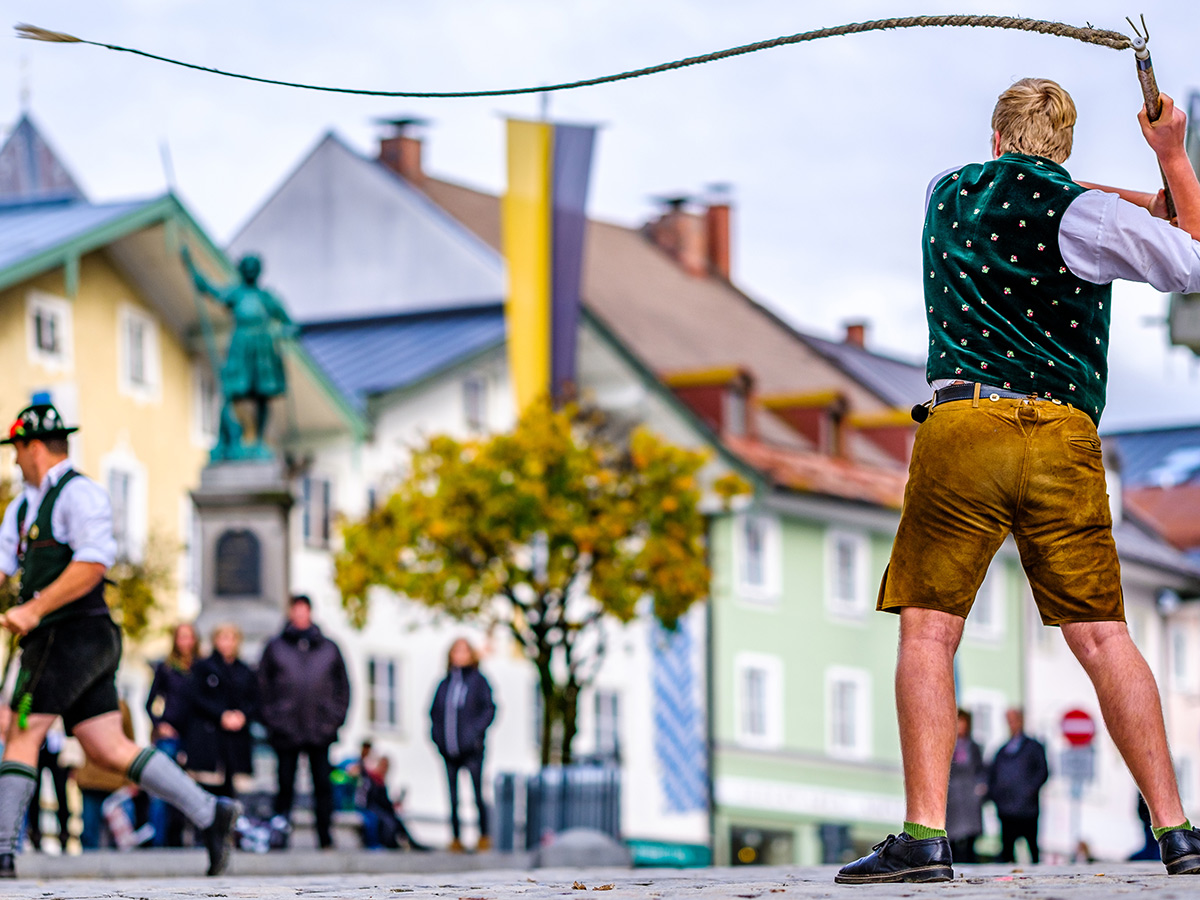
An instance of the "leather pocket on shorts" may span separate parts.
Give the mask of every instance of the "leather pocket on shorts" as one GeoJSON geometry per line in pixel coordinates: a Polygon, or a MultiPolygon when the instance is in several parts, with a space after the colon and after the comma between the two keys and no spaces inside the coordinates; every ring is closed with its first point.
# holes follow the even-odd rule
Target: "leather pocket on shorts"
{"type": "Polygon", "coordinates": [[[1074,435],[1067,438],[1071,446],[1077,449],[1100,455],[1102,451],[1101,443],[1098,437],[1087,435],[1074,435]]]}

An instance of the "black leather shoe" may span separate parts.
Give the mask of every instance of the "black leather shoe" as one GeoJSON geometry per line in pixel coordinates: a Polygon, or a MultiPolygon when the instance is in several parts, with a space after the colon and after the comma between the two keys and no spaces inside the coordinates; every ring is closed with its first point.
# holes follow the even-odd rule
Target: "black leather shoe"
{"type": "Polygon", "coordinates": [[[917,840],[903,832],[899,835],[888,835],[886,839],[875,846],[872,853],[844,866],[835,877],[835,882],[845,884],[890,883],[897,882],[937,882],[953,880],[951,849],[947,837],[940,837],[917,840]]]}
{"type": "Polygon", "coordinates": [[[1161,858],[1167,869],[1168,875],[1187,874],[1200,874],[1200,829],[1193,828],[1189,830],[1176,830],[1167,832],[1158,840],[1161,858]]]}
{"type": "Polygon", "coordinates": [[[0,853],[0,878],[16,878],[14,858],[14,854],[10,853],[0,853]]]}
{"type": "Polygon", "coordinates": [[[208,876],[216,876],[222,874],[227,867],[234,843],[236,822],[242,813],[241,803],[221,796],[216,803],[215,817],[211,825],[203,831],[204,842],[209,858],[208,876]]]}

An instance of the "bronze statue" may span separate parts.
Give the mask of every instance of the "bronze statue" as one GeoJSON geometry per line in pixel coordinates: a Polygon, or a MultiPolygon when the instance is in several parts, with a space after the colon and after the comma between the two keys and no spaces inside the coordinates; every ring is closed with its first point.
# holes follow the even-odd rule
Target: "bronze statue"
{"type": "MultiPolygon", "coordinates": [[[[218,441],[211,454],[213,461],[270,458],[272,454],[263,442],[268,420],[270,400],[286,392],[286,380],[279,345],[280,340],[294,335],[295,327],[279,300],[257,284],[262,268],[260,259],[253,255],[244,256],[238,263],[241,282],[225,288],[218,288],[209,283],[196,268],[186,246],[182,249],[182,258],[198,291],[211,296],[229,308],[235,322],[224,364],[219,369],[219,384],[222,400],[218,441]],[[245,443],[243,425],[236,414],[236,407],[247,402],[253,405],[254,443],[245,443]]],[[[207,319],[202,308],[201,315],[215,370],[215,349],[207,319]]]]}

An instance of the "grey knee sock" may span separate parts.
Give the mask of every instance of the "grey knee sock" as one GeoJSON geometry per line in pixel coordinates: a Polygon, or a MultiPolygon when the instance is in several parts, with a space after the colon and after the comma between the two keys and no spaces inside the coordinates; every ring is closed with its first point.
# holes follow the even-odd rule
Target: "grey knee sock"
{"type": "Polygon", "coordinates": [[[203,829],[211,825],[215,817],[216,797],[203,789],[174,762],[162,753],[149,747],[141,751],[130,766],[127,774],[131,780],[152,795],[174,806],[197,827],[203,829]]]}
{"type": "Polygon", "coordinates": [[[19,833],[24,821],[27,808],[34,793],[37,775],[36,770],[22,763],[14,761],[0,762],[0,853],[14,853],[19,833]]]}

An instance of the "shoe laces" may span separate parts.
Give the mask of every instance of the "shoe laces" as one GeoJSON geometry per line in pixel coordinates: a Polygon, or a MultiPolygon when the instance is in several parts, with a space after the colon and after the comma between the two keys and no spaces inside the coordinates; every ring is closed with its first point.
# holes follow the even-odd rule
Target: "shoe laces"
{"type": "Polygon", "coordinates": [[[877,844],[873,846],[872,851],[879,851],[885,849],[893,843],[897,841],[898,837],[894,834],[888,834],[886,838],[877,844]]]}

